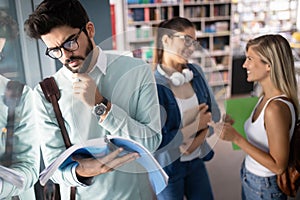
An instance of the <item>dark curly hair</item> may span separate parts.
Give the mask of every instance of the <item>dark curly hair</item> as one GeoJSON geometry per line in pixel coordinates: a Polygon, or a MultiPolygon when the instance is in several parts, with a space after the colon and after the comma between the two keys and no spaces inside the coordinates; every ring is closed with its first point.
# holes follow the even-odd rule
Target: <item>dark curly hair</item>
{"type": "Polygon", "coordinates": [[[78,0],[44,0],[36,9],[33,13],[29,15],[29,18],[25,21],[24,28],[27,35],[31,37],[36,39],[40,39],[42,35],[49,33],[52,29],[61,26],[69,26],[73,28],[80,28],[84,27],[89,20],[86,10],[84,8],[78,0]]]}

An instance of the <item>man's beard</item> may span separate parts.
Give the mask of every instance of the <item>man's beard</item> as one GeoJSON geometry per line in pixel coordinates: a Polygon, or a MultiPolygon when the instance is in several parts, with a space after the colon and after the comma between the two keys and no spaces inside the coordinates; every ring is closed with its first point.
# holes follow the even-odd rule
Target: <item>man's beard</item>
{"type": "Polygon", "coordinates": [[[88,47],[86,48],[85,57],[85,58],[81,56],[72,56],[68,59],[66,61],[64,65],[65,65],[67,69],[74,73],[84,73],[89,69],[92,58],[93,52],[93,46],[91,41],[89,37],[88,39],[88,47]],[[83,62],[79,69],[74,70],[73,68],[69,66],[69,62],[73,61],[74,60],[82,60],[83,62]]]}

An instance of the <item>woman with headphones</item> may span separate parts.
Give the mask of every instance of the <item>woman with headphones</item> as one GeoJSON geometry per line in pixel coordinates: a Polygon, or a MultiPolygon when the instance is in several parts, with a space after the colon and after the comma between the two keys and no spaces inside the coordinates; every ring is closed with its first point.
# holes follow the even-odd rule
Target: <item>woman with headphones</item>
{"type": "Polygon", "coordinates": [[[220,120],[220,111],[211,89],[208,85],[202,69],[197,65],[189,63],[188,59],[197,47],[198,43],[196,39],[196,30],[192,22],[185,18],[176,17],[169,20],[164,21],[159,24],[156,35],[156,45],[154,50],[153,63],[157,85],[159,99],[161,107],[161,114],[163,139],[159,149],[155,152],[155,157],[165,170],[169,177],[169,182],[167,188],[158,195],[159,200],[183,199],[185,196],[188,200],[199,199],[203,199],[208,200],[213,199],[213,195],[204,161],[212,159],[214,153],[206,141],[206,137],[212,132],[208,127],[207,123],[212,120],[216,122],[220,120]]]}

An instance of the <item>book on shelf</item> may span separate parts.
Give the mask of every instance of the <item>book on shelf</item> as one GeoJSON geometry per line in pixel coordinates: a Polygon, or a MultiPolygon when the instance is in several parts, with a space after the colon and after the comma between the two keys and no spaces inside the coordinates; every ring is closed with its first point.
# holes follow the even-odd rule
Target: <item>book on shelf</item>
{"type": "Polygon", "coordinates": [[[23,188],[25,179],[24,178],[20,173],[13,169],[0,165],[0,178],[1,178],[5,181],[6,181],[19,188],[23,188]]]}
{"type": "Polygon", "coordinates": [[[150,20],[150,8],[149,7],[145,7],[144,10],[144,21],[149,22],[150,20]]]}
{"type": "Polygon", "coordinates": [[[107,135],[105,138],[99,138],[88,140],[84,142],[72,145],[71,147],[67,149],[54,161],[46,168],[40,173],[39,180],[42,186],[49,180],[56,170],[62,169],[66,166],[76,161],[72,160],[72,156],[76,155],[80,155],[82,157],[92,157],[99,158],[103,157],[121,146],[124,150],[120,154],[120,156],[128,153],[135,152],[139,153],[140,157],[135,160],[140,164],[146,169],[148,173],[149,179],[156,194],[160,193],[167,185],[168,181],[168,176],[150,152],[143,146],[136,141],[118,136],[107,135]]]}
{"type": "Polygon", "coordinates": [[[110,4],[111,21],[112,33],[112,49],[115,49],[113,50],[117,49],[117,43],[115,35],[116,35],[116,19],[115,8],[115,4],[110,4]]]}
{"type": "Polygon", "coordinates": [[[217,6],[216,4],[214,7],[214,15],[215,17],[222,16],[230,16],[230,8],[228,4],[221,4],[217,6]]]}
{"type": "MultiPolygon", "coordinates": [[[[251,114],[252,111],[258,101],[259,98],[256,96],[253,96],[249,97],[245,97],[233,98],[225,100],[225,106],[226,114],[230,115],[234,120],[234,122],[233,126],[242,136],[246,138],[246,135],[244,129],[244,124],[251,114]]],[[[233,143],[233,149],[236,150],[240,149],[238,146],[233,143]]]]}

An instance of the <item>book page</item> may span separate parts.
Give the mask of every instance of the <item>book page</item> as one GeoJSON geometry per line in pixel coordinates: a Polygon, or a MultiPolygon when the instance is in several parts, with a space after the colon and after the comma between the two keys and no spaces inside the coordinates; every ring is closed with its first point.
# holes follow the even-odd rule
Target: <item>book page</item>
{"type": "Polygon", "coordinates": [[[12,169],[5,167],[1,165],[0,166],[0,177],[5,181],[6,181],[19,188],[23,188],[25,179],[24,178],[20,173],[12,169]]]}
{"type": "Polygon", "coordinates": [[[149,179],[156,194],[158,194],[167,186],[168,180],[168,176],[156,160],[152,155],[145,147],[133,140],[125,138],[114,136],[110,136],[108,135],[107,137],[111,143],[112,143],[119,147],[123,147],[126,151],[133,152],[138,152],[141,157],[136,160],[139,164],[140,164],[147,170],[149,175],[149,179]]]}
{"type": "Polygon", "coordinates": [[[67,149],[52,163],[40,173],[40,177],[39,179],[42,186],[44,186],[46,183],[55,172],[57,170],[62,169],[68,165],[73,162],[72,157],[74,155],[80,155],[84,157],[92,157],[99,158],[103,157],[117,148],[121,147],[125,150],[118,155],[121,156],[127,153],[134,152],[139,153],[140,157],[136,161],[146,169],[149,175],[149,179],[156,194],[160,193],[167,185],[168,181],[168,177],[167,175],[149,151],[143,146],[137,142],[133,140],[126,138],[115,136],[107,135],[106,138],[101,138],[89,140],[83,143],[76,144],[67,149]]]}

